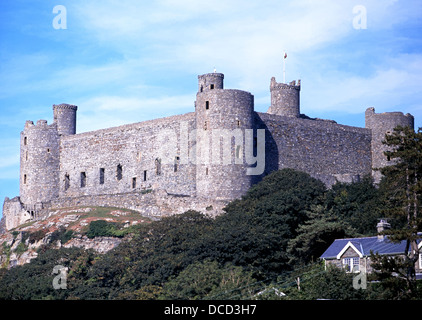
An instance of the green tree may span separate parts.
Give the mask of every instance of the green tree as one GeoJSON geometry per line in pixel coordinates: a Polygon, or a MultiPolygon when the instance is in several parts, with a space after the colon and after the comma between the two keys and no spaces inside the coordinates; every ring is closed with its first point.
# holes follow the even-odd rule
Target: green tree
{"type": "Polygon", "coordinates": [[[292,272],[287,288],[280,289],[285,292],[287,299],[300,300],[314,300],[318,299],[341,300],[362,299],[365,295],[363,289],[355,289],[353,286],[353,280],[354,274],[346,273],[346,271],[335,266],[328,265],[326,269],[322,263],[318,263],[307,266],[308,267],[300,272],[292,272]]]}
{"type": "Polygon", "coordinates": [[[40,252],[38,256],[29,263],[21,266],[17,266],[12,268],[3,274],[0,279],[0,300],[20,300],[61,299],[65,299],[72,294],[73,290],[83,284],[83,272],[80,271],[80,262],[83,262],[89,268],[95,256],[93,250],[85,250],[77,248],[62,248],[58,249],[49,249],[40,252]],[[53,279],[58,275],[53,273],[54,268],[59,265],[67,268],[67,277],[66,282],[67,286],[67,290],[55,289],[53,285],[53,279]]]}
{"type": "Polygon", "coordinates": [[[299,226],[297,230],[297,236],[289,241],[287,251],[290,256],[290,262],[297,267],[308,264],[308,263],[317,261],[323,253],[335,239],[343,238],[347,235],[353,234],[354,230],[340,218],[332,213],[332,208],[329,212],[323,205],[319,205],[312,208],[308,213],[308,220],[299,226]]]}
{"type": "Polygon", "coordinates": [[[194,300],[201,299],[249,299],[252,297],[255,281],[252,277],[250,272],[245,272],[242,267],[237,267],[229,263],[222,267],[217,261],[206,260],[201,262],[196,262],[190,265],[176,277],[172,277],[164,286],[164,299],[190,299],[194,300]]]}
{"type": "Polygon", "coordinates": [[[391,161],[392,165],[379,169],[384,177],[381,183],[381,187],[384,191],[386,203],[386,210],[389,216],[394,220],[403,221],[404,225],[384,232],[389,235],[390,240],[396,242],[405,241],[406,244],[402,260],[391,260],[389,264],[378,256],[373,255],[374,263],[382,273],[389,272],[396,272],[400,269],[407,270],[405,278],[409,296],[416,295],[416,287],[415,264],[419,257],[418,238],[422,237],[418,232],[422,226],[422,221],[420,213],[421,208],[422,182],[422,132],[420,127],[416,133],[411,127],[403,127],[397,126],[391,135],[386,134],[384,144],[391,149],[383,154],[391,161]]]}
{"type": "Polygon", "coordinates": [[[326,210],[345,224],[355,230],[353,236],[363,236],[375,235],[376,230],[375,227],[378,219],[383,216],[380,192],[375,186],[371,177],[368,176],[357,182],[351,183],[336,183],[327,193],[325,202],[326,210]]]}
{"type": "Polygon", "coordinates": [[[222,263],[229,262],[253,271],[255,276],[258,280],[276,278],[281,272],[291,269],[287,248],[289,240],[297,236],[297,227],[308,219],[306,212],[314,205],[321,204],[326,189],[323,183],[305,173],[290,169],[283,169],[267,176],[259,183],[251,188],[242,199],[233,201],[225,208],[226,213],[216,218],[212,234],[207,234],[205,249],[209,250],[207,256],[222,263]]]}

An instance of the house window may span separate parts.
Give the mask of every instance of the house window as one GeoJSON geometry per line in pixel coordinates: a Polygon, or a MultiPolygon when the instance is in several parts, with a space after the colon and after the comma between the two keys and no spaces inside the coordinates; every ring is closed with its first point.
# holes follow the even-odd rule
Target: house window
{"type": "Polygon", "coordinates": [[[84,188],[86,185],[86,174],[85,172],[81,172],[80,176],[81,180],[81,185],[80,183],[81,188],[84,188]]]}
{"type": "Polygon", "coordinates": [[[205,109],[208,110],[209,110],[209,101],[206,101],[205,105],[205,109]]]}
{"type": "Polygon", "coordinates": [[[122,165],[119,164],[117,167],[116,173],[116,177],[118,181],[122,180],[122,165]]]}
{"type": "Polygon", "coordinates": [[[99,177],[99,182],[100,184],[104,184],[105,178],[105,168],[100,168],[99,177]]]}
{"type": "Polygon", "coordinates": [[[136,187],[136,177],[132,178],[132,188],[135,189],[136,187]]]}
{"type": "Polygon", "coordinates": [[[67,191],[69,189],[70,185],[70,177],[67,173],[65,176],[64,185],[64,190],[67,191]]]}
{"type": "Polygon", "coordinates": [[[348,272],[356,272],[360,271],[359,257],[354,257],[352,258],[344,258],[343,261],[343,266],[346,270],[348,272]]]}
{"type": "Polygon", "coordinates": [[[419,255],[419,268],[422,269],[422,253],[420,254],[419,255]]]}

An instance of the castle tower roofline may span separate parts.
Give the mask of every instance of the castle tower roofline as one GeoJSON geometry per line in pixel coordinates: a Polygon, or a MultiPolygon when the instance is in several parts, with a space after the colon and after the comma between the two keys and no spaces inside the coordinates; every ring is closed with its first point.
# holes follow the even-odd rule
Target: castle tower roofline
{"type": "Polygon", "coordinates": [[[393,111],[395,112],[388,112],[376,113],[374,107],[370,107],[366,109],[365,113],[368,115],[375,114],[379,116],[399,116],[413,118],[415,117],[412,114],[408,113],[404,114],[403,112],[393,111]]]}
{"type": "Polygon", "coordinates": [[[300,117],[300,93],[301,81],[292,81],[288,84],[282,83],[277,83],[275,77],[272,77],[270,83],[271,101],[271,105],[267,112],[273,114],[290,117],[300,117]]]}
{"type": "Polygon", "coordinates": [[[224,74],[215,72],[213,73],[209,73],[201,75],[198,76],[198,93],[205,92],[216,89],[224,89],[224,74]]]}
{"type": "Polygon", "coordinates": [[[224,74],[222,73],[212,72],[214,73],[208,73],[200,75],[198,75],[199,80],[200,78],[209,77],[219,77],[224,78],[224,74]]]}
{"type": "Polygon", "coordinates": [[[63,103],[59,105],[53,105],[53,110],[54,122],[57,123],[57,128],[60,135],[72,135],[76,133],[76,118],[77,106],[63,103]]]}
{"type": "Polygon", "coordinates": [[[277,83],[275,77],[272,77],[271,79],[270,88],[271,92],[272,90],[283,89],[291,89],[300,90],[301,86],[301,81],[300,79],[297,81],[297,85],[295,80],[291,81],[289,84],[281,83],[277,83]]]}
{"type": "Polygon", "coordinates": [[[57,108],[64,109],[68,109],[72,110],[77,111],[77,107],[78,108],[76,105],[72,105],[64,103],[57,105],[54,104],[53,106],[53,110],[57,108]]]}

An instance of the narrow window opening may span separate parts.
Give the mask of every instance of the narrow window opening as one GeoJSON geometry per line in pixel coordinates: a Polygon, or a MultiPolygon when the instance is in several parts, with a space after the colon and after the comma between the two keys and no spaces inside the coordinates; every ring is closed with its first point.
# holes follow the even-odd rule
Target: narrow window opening
{"type": "Polygon", "coordinates": [[[136,177],[132,178],[132,188],[135,189],[136,187],[136,177]]]}
{"type": "Polygon", "coordinates": [[[156,171],[156,175],[161,175],[161,159],[157,158],[155,161],[156,171]]]}
{"type": "Polygon", "coordinates": [[[242,149],[241,151],[241,147],[242,146],[238,145],[236,147],[236,158],[239,159],[241,158],[241,153],[242,149]]]}
{"type": "Polygon", "coordinates": [[[64,186],[64,190],[67,191],[69,189],[70,185],[70,177],[67,173],[65,176],[64,186]]]}
{"type": "Polygon", "coordinates": [[[205,105],[205,109],[208,110],[209,110],[209,101],[206,101],[205,105]]]}
{"type": "Polygon", "coordinates": [[[200,91],[201,92],[203,92],[203,86],[201,84],[200,91]]]}
{"type": "Polygon", "coordinates": [[[387,161],[390,161],[391,160],[390,155],[387,155],[387,161]]]}
{"type": "Polygon", "coordinates": [[[25,155],[25,159],[27,162],[28,158],[28,153],[26,150],[25,155]]]}
{"type": "Polygon", "coordinates": [[[86,174],[85,172],[81,172],[80,179],[81,177],[81,188],[84,188],[86,185],[86,174]]]}
{"type": "Polygon", "coordinates": [[[207,176],[209,172],[208,167],[207,167],[205,171],[205,173],[207,176]]]}
{"type": "Polygon", "coordinates": [[[47,153],[50,153],[50,148],[47,148],[47,153]]]}
{"type": "Polygon", "coordinates": [[[207,121],[205,121],[204,126],[204,130],[207,130],[207,121]]]}
{"type": "Polygon", "coordinates": [[[174,168],[174,172],[177,172],[178,170],[179,165],[180,161],[180,157],[178,156],[175,157],[174,168]]]}
{"type": "Polygon", "coordinates": [[[99,182],[100,184],[104,184],[105,178],[105,168],[100,168],[99,177],[99,182]]]}
{"type": "Polygon", "coordinates": [[[116,173],[116,177],[118,181],[122,180],[122,173],[123,175],[122,169],[122,165],[119,164],[117,167],[116,173]]]}
{"type": "Polygon", "coordinates": [[[26,147],[27,143],[27,137],[24,137],[24,144],[26,147]]]}
{"type": "Polygon", "coordinates": [[[148,171],[144,170],[143,175],[143,180],[146,181],[147,179],[147,172],[148,171]]]}
{"type": "Polygon", "coordinates": [[[211,90],[214,89],[214,84],[210,84],[210,88],[211,90]]]}
{"type": "Polygon", "coordinates": [[[240,120],[237,120],[237,127],[240,127],[240,120]]]}
{"type": "Polygon", "coordinates": [[[25,173],[23,179],[24,177],[23,182],[25,185],[27,182],[27,176],[25,173]]]}

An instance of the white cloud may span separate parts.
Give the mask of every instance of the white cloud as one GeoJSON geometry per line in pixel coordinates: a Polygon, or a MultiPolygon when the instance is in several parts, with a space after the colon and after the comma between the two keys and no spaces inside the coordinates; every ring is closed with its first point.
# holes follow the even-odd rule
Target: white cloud
{"type": "Polygon", "coordinates": [[[305,103],[307,108],[314,110],[331,111],[341,111],[347,113],[359,113],[365,111],[366,108],[372,106],[380,108],[384,111],[402,111],[407,112],[407,108],[415,108],[414,103],[419,105],[418,115],[422,110],[422,106],[419,101],[422,95],[422,90],[420,86],[422,82],[422,55],[417,54],[413,55],[404,54],[393,58],[387,59],[371,76],[352,76],[338,72],[334,76],[330,74],[330,82],[322,78],[307,89],[305,103]]]}
{"type": "Polygon", "coordinates": [[[194,101],[195,97],[190,95],[182,95],[178,96],[164,96],[157,98],[135,97],[107,96],[96,97],[85,100],[81,100],[78,104],[79,105],[77,130],[79,133],[126,124],[134,123],[157,118],[180,114],[194,111],[194,101]]]}

